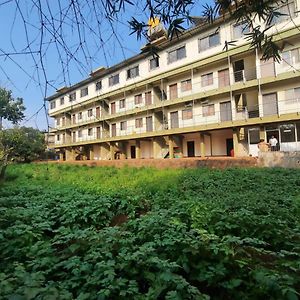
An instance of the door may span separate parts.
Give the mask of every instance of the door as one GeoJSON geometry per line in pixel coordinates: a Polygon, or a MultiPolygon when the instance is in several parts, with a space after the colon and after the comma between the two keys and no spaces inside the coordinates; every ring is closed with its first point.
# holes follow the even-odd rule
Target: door
{"type": "Polygon", "coordinates": [[[276,147],[276,151],[280,151],[280,143],[279,130],[275,130],[277,129],[273,130],[267,130],[266,133],[267,138],[266,142],[269,143],[269,141],[272,137],[273,135],[277,140],[278,142],[276,147]]]}
{"type": "Polygon", "coordinates": [[[169,92],[170,100],[178,98],[178,95],[177,84],[172,84],[174,85],[170,85],[169,88],[169,92]]]}
{"type": "Polygon", "coordinates": [[[239,60],[239,61],[234,62],[233,66],[234,70],[234,76],[235,82],[239,82],[244,80],[244,62],[243,60],[239,60]]]}
{"type": "Polygon", "coordinates": [[[150,117],[146,117],[146,130],[147,132],[151,132],[153,131],[153,127],[152,116],[148,116],[150,117]]]}
{"type": "Polygon", "coordinates": [[[135,146],[131,146],[130,148],[131,158],[134,159],[136,158],[136,147],[135,146]]]}
{"type": "Polygon", "coordinates": [[[232,119],[232,117],[231,102],[229,101],[227,102],[220,103],[220,118],[221,122],[226,121],[231,121],[232,119]]]}
{"type": "Polygon", "coordinates": [[[96,118],[100,118],[100,107],[96,107],[96,118]]]}
{"type": "Polygon", "coordinates": [[[151,91],[147,92],[145,94],[145,105],[151,105],[152,103],[152,95],[151,91]]]}
{"type": "Polygon", "coordinates": [[[101,138],[101,132],[100,127],[97,127],[96,130],[96,138],[99,139],[101,138]]]}
{"type": "Polygon", "coordinates": [[[233,153],[233,140],[231,137],[230,139],[226,139],[226,148],[227,156],[234,156],[232,155],[233,153]]]}
{"type": "Polygon", "coordinates": [[[272,93],[264,95],[263,96],[263,114],[264,116],[273,115],[278,115],[278,108],[277,93],[272,93]]]}
{"type": "Polygon", "coordinates": [[[229,73],[229,69],[225,69],[225,70],[218,71],[218,81],[220,89],[222,87],[228,86],[230,84],[229,73]]]}
{"type": "Polygon", "coordinates": [[[195,157],[195,145],[194,141],[188,141],[187,144],[187,151],[188,157],[195,157]]]}
{"type": "Polygon", "coordinates": [[[272,58],[268,60],[267,61],[263,60],[260,61],[261,71],[261,76],[262,78],[271,76],[275,76],[275,63],[274,58],[272,58]]]}
{"type": "Polygon", "coordinates": [[[116,136],[116,124],[112,124],[111,127],[111,129],[112,137],[116,136]]]}
{"type": "Polygon", "coordinates": [[[116,104],[117,103],[113,102],[111,104],[111,114],[115,114],[116,112],[116,104]]]}
{"type": "Polygon", "coordinates": [[[73,138],[73,142],[76,142],[76,134],[75,130],[72,134],[73,138]]]}
{"type": "Polygon", "coordinates": [[[176,112],[172,112],[170,113],[171,121],[171,128],[177,128],[179,127],[178,112],[179,111],[174,111],[176,112]]]}

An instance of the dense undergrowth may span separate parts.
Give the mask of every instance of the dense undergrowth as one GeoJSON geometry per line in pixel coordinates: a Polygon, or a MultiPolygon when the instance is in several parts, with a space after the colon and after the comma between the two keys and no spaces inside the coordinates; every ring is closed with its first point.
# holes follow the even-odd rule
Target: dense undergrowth
{"type": "Polygon", "coordinates": [[[300,171],[279,169],[177,170],[159,170],[147,168],[94,168],[64,165],[40,165],[13,165],[8,169],[6,182],[0,185],[0,299],[189,299],[298,299],[300,287],[300,171]]]}

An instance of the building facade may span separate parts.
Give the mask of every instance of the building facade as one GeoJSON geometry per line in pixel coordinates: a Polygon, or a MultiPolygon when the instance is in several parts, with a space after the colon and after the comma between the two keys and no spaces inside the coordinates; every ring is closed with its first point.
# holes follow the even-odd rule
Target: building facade
{"type": "Polygon", "coordinates": [[[294,0],[277,8],[284,14],[272,19],[273,25],[269,30],[282,52],[282,59],[279,63],[273,60],[265,61],[261,59],[262,55],[258,50],[249,47],[249,43],[244,36],[251,30],[244,25],[218,20],[213,24],[200,24],[182,34],[178,39],[168,40],[165,36],[159,35],[150,43],[159,49],[157,57],[147,52],[148,44],[142,49],[141,53],[110,68],[100,68],[91,73],[90,77],[72,86],[59,89],[54,95],[47,98],[49,102],[49,115],[55,119],[55,146],[62,160],[89,159],[98,160],[113,159],[160,158],[226,156],[257,156],[258,150],[257,145],[260,139],[269,140],[272,135],[278,139],[278,151],[300,151],[300,29],[299,0],[294,0]],[[225,50],[224,45],[232,40],[236,42],[225,50]]]}

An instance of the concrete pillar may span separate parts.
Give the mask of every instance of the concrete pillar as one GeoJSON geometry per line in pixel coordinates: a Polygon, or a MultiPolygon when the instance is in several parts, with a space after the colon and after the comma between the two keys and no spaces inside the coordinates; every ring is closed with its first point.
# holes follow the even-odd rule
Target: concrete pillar
{"type": "Polygon", "coordinates": [[[60,152],[59,155],[59,161],[63,161],[64,159],[63,160],[64,157],[63,152],[60,152]]]}
{"type": "Polygon", "coordinates": [[[201,157],[205,157],[205,138],[204,134],[200,133],[200,153],[201,157]]]}
{"type": "Polygon", "coordinates": [[[116,159],[115,158],[115,146],[113,142],[110,142],[109,146],[110,158],[112,160],[116,159]]]}
{"type": "Polygon", "coordinates": [[[100,146],[100,153],[99,153],[101,161],[102,160],[106,160],[110,158],[110,145],[107,143],[101,143],[100,146]]]}
{"type": "Polygon", "coordinates": [[[233,128],[233,145],[234,155],[235,157],[239,156],[239,129],[237,128],[233,128]]]}
{"type": "Polygon", "coordinates": [[[71,161],[75,159],[75,150],[72,148],[66,148],[66,161],[71,161]]]}
{"type": "Polygon", "coordinates": [[[90,152],[89,155],[90,160],[94,160],[94,145],[91,145],[89,149],[90,152]]]}
{"type": "Polygon", "coordinates": [[[259,134],[260,138],[261,139],[265,140],[266,136],[265,138],[265,130],[264,126],[260,126],[260,130],[259,134]]]}
{"type": "Polygon", "coordinates": [[[172,137],[173,136],[169,136],[168,144],[169,148],[169,158],[172,159],[174,158],[174,141],[172,137]]]}
{"type": "Polygon", "coordinates": [[[140,140],[136,140],[136,149],[135,147],[136,153],[136,159],[140,159],[141,157],[141,149],[140,140]]]}
{"type": "Polygon", "coordinates": [[[162,149],[159,142],[157,138],[153,138],[153,157],[154,159],[159,158],[161,158],[161,149],[162,149]]]}

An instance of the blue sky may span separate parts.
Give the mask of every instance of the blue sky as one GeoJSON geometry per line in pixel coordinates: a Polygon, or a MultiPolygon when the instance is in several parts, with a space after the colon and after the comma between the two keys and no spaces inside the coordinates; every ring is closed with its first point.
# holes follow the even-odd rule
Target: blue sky
{"type": "MultiPolygon", "coordinates": [[[[31,50],[38,51],[40,46],[41,31],[39,27],[40,19],[32,0],[21,0],[18,8],[15,1],[0,0],[0,24],[1,32],[0,55],[0,86],[12,90],[14,97],[23,97],[26,108],[26,117],[21,125],[34,127],[43,130],[47,130],[47,122],[43,104],[44,95],[49,96],[55,92],[55,88],[76,83],[87,77],[92,70],[100,66],[111,66],[140,52],[140,47],[145,44],[145,40],[138,41],[135,35],[130,35],[130,30],[127,22],[132,15],[139,19],[146,19],[148,15],[144,12],[142,4],[127,8],[126,12],[119,15],[119,20],[113,22],[112,28],[102,14],[97,12],[98,21],[102,42],[98,40],[99,32],[95,25],[95,15],[88,13],[89,7],[80,7],[86,19],[87,24],[93,24],[93,26],[81,32],[80,39],[76,28],[68,27],[69,21],[65,19],[63,42],[68,45],[70,51],[74,51],[78,48],[80,40],[84,42],[83,47],[77,51],[77,61],[70,62],[66,71],[66,64],[67,58],[60,49],[61,57],[59,57],[57,48],[53,42],[54,37],[45,30],[42,34],[43,38],[42,49],[45,74],[41,67],[39,53],[6,56],[2,53],[28,52],[27,37],[30,42],[31,50]],[[27,31],[25,29],[23,19],[26,23],[27,31]]],[[[67,9],[69,1],[65,0],[50,0],[51,8],[46,6],[47,1],[41,1],[44,11],[47,12],[50,20],[50,10],[54,19],[60,19],[58,3],[62,5],[63,9],[67,9]]],[[[200,15],[202,10],[202,3],[213,3],[209,1],[198,1],[192,10],[194,15],[200,15]]],[[[4,122],[5,128],[10,126],[9,122],[4,122]]],[[[49,120],[51,126],[53,121],[49,120]]]]}

